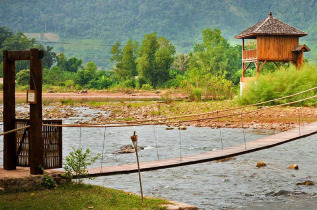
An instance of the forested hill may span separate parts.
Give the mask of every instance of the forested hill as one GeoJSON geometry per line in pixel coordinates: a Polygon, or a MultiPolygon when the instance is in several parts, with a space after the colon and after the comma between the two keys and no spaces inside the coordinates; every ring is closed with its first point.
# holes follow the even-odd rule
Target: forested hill
{"type": "Polygon", "coordinates": [[[317,49],[317,44],[313,43],[317,41],[317,0],[272,0],[268,1],[258,0],[169,0],[69,0],[37,0],[19,1],[1,0],[0,5],[0,26],[6,26],[15,32],[19,30],[25,33],[56,33],[59,37],[57,43],[48,43],[55,47],[55,51],[63,50],[67,53],[81,57],[86,61],[91,60],[104,66],[109,66],[108,55],[111,47],[116,41],[125,42],[130,38],[140,41],[146,33],[157,32],[159,36],[164,36],[174,44],[178,52],[189,52],[194,44],[201,40],[201,31],[206,28],[220,28],[225,38],[229,39],[231,43],[239,43],[232,37],[250,26],[267,17],[269,11],[272,11],[274,16],[287,23],[309,33],[308,37],[302,40],[313,49],[317,49]]]}

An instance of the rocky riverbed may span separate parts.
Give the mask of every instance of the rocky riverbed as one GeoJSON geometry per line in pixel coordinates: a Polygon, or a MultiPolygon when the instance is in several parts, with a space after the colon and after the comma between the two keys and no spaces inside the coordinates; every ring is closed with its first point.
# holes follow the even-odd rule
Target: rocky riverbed
{"type": "MultiPolygon", "coordinates": [[[[222,128],[243,128],[264,129],[282,131],[288,130],[297,126],[306,124],[317,120],[317,109],[308,107],[296,108],[298,107],[281,107],[262,110],[262,107],[252,107],[247,109],[228,112],[215,113],[203,116],[209,118],[213,118],[219,116],[229,115],[235,113],[236,115],[219,119],[215,119],[195,121],[189,121],[196,118],[189,117],[171,120],[159,120],[169,117],[184,115],[189,115],[210,112],[232,108],[231,103],[217,102],[174,102],[169,104],[154,102],[108,102],[104,103],[99,103],[67,105],[62,105],[59,103],[54,103],[43,107],[43,119],[73,119],[71,123],[80,124],[88,124],[95,123],[99,124],[108,123],[118,123],[135,121],[154,120],[158,120],[172,127],[187,126],[222,128]],[[252,112],[246,114],[243,112],[252,112]]],[[[19,104],[16,113],[17,118],[29,118],[28,104],[19,104]]],[[[2,109],[0,110],[0,116],[2,116],[2,109]]]]}

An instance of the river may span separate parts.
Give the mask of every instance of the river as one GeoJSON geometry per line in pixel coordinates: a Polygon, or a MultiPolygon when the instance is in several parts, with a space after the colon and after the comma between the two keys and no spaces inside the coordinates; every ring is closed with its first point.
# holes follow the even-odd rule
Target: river
{"type": "MultiPolygon", "coordinates": [[[[211,162],[147,172],[142,172],[143,190],[145,195],[158,197],[183,202],[197,206],[202,209],[316,209],[317,203],[317,186],[297,186],[296,183],[308,180],[317,182],[317,143],[315,135],[265,150],[236,157],[236,159],[226,162],[211,162]],[[285,168],[294,163],[299,164],[299,170],[290,170],[285,168]],[[263,168],[255,168],[257,161],[263,161],[268,164],[263,168]]],[[[138,145],[145,148],[139,152],[140,161],[147,161],[184,156],[219,149],[238,144],[242,144],[246,141],[251,141],[269,135],[274,135],[273,131],[246,129],[231,129],[227,128],[215,129],[203,127],[189,127],[185,130],[165,130],[166,126],[139,126],[141,127],[103,128],[63,128],[63,154],[66,155],[71,151],[71,147],[89,148],[93,154],[102,153],[103,159],[99,158],[93,167],[116,165],[136,162],[135,154],[117,154],[120,147],[131,143],[130,137],[135,130],[139,137],[138,145]]],[[[136,193],[139,193],[138,174],[133,174],[101,177],[84,182],[136,193]]],[[[87,120],[87,112],[92,116],[101,111],[87,108],[77,107],[79,116],[65,119],[63,123],[70,123],[80,120],[87,120]]],[[[0,165],[2,165],[3,142],[0,136],[0,165]]]]}

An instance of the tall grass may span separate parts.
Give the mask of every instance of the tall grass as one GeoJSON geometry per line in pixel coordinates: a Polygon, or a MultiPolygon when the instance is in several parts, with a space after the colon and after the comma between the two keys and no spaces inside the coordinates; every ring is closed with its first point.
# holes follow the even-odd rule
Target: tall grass
{"type": "MultiPolygon", "coordinates": [[[[256,103],[265,101],[289,95],[309,89],[317,86],[317,66],[309,64],[305,64],[299,71],[296,67],[292,65],[288,67],[282,67],[277,70],[273,72],[260,75],[256,80],[252,81],[244,88],[242,96],[240,96],[238,100],[240,105],[244,105],[256,103]]],[[[313,90],[303,94],[286,99],[275,102],[275,104],[279,104],[287,102],[299,100],[316,94],[317,90],[313,90]]],[[[317,99],[312,99],[300,103],[300,105],[317,106],[317,99]]]]}

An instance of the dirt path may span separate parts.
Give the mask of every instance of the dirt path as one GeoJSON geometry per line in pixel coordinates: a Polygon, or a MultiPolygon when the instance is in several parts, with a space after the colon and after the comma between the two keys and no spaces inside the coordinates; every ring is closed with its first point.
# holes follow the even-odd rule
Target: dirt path
{"type": "MultiPolygon", "coordinates": [[[[159,91],[157,94],[156,91],[143,91],[132,93],[117,92],[113,93],[113,92],[100,91],[96,92],[92,91],[88,91],[85,94],[82,90],[82,92],[67,92],[59,93],[61,92],[51,93],[43,93],[43,100],[52,100],[54,101],[66,99],[81,100],[81,99],[92,100],[96,100],[100,101],[109,99],[113,99],[124,100],[124,99],[131,100],[141,100],[160,99],[162,95],[163,95],[167,92],[165,91],[159,91]]],[[[26,97],[26,93],[21,92],[17,92],[15,96],[16,96],[17,101],[23,101],[26,97]]],[[[176,98],[183,98],[187,97],[184,94],[180,93],[173,93],[172,92],[171,97],[176,98]]],[[[0,101],[4,100],[3,99],[3,94],[0,94],[0,101]]]]}

